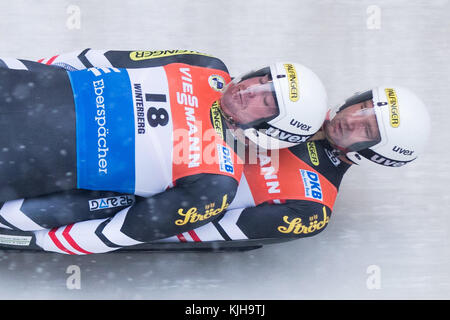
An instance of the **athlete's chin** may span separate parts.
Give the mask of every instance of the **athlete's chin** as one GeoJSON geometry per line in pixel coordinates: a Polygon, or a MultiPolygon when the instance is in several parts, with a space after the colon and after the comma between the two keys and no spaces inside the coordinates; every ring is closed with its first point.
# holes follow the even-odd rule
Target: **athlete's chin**
{"type": "Polygon", "coordinates": [[[228,95],[226,91],[222,96],[220,100],[220,107],[228,114],[231,108],[230,107],[232,103],[232,100],[229,94],[228,95]]]}
{"type": "Polygon", "coordinates": [[[220,98],[220,106],[222,109],[226,107],[227,107],[228,103],[228,98],[226,94],[222,94],[222,96],[220,98]]]}
{"type": "Polygon", "coordinates": [[[223,110],[228,114],[232,116],[234,116],[238,115],[240,111],[244,110],[244,106],[242,103],[240,95],[239,90],[238,90],[232,86],[226,89],[221,98],[221,105],[223,110]]]}
{"type": "Polygon", "coordinates": [[[328,141],[333,144],[337,145],[339,144],[338,137],[336,136],[334,128],[332,126],[331,121],[328,120],[327,119],[323,125],[323,130],[328,141]]]}

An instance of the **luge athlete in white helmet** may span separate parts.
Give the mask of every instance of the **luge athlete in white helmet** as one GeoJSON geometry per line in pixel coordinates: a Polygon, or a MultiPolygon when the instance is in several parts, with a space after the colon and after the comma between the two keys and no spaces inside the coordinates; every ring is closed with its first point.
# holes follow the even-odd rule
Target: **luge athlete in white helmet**
{"type": "Polygon", "coordinates": [[[313,71],[299,63],[277,63],[268,67],[249,72],[233,80],[226,88],[220,100],[221,104],[220,108],[229,126],[242,131],[240,137],[244,137],[256,144],[266,149],[273,149],[291,147],[297,144],[304,142],[312,136],[320,129],[328,109],[326,91],[321,81],[313,71]]]}
{"type": "MultiPolygon", "coordinates": [[[[245,125],[246,130],[260,123],[260,118],[272,117],[274,127],[285,131],[286,135],[278,134],[291,144],[305,141],[305,139],[289,139],[289,136],[311,135],[318,130],[325,117],[326,99],[320,80],[310,77],[311,72],[293,63],[280,64],[270,72],[274,79],[263,80],[260,76],[250,77],[237,85],[247,87],[237,93],[244,100],[225,103],[226,107],[220,112],[222,89],[231,80],[226,67],[219,59],[192,51],[181,50],[165,51],[108,51],[84,50],[75,54],[56,56],[41,62],[49,65],[24,60],[4,59],[0,61],[0,173],[0,198],[2,202],[0,227],[16,228],[29,230],[93,218],[81,212],[68,210],[70,215],[64,217],[59,209],[56,217],[50,211],[40,216],[34,210],[37,203],[44,204],[47,200],[56,202],[55,193],[63,191],[62,201],[72,194],[76,199],[91,195],[87,190],[120,194],[136,195],[136,202],[132,207],[122,208],[129,205],[129,201],[107,200],[97,202],[101,210],[119,201],[121,210],[106,220],[94,221],[100,225],[88,226],[100,239],[101,250],[111,250],[116,248],[159,239],[198,227],[216,219],[232,203],[244,165],[236,156],[234,140],[232,146],[226,139],[227,121],[221,116],[230,110],[241,110],[240,115],[252,110],[243,123],[233,121],[232,125],[245,125]],[[273,112],[274,118],[269,114],[256,111],[264,108],[273,112]],[[261,86],[249,85],[256,79],[261,86]],[[315,81],[312,88],[308,87],[307,81],[315,81]]],[[[77,225],[70,229],[84,231],[77,225]]]]}
{"type": "MultiPolygon", "coordinates": [[[[273,164],[273,159],[267,156],[260,156],[257,164],[246,164],[235,199],[217,219],[200,227],[148,244],[138,244],[135,248],[160,248],[161,243],[191,242],[195,248],[195,242],[210,243],[212,248],[220,248],[221,243],[239,240],[259,239],[263,244],[275,239],[294,239],[316,235],[325,229],[329,222],[341,180],[351,164],[371,164],[395,167],[409,163],[419,157],[429,132],[429,117],[424,105],[417,96],[407,89],[394,86],[382,86],[350,98],[341,106],[330,112],[320,131],[306,143],[280,150],[277,171],[273,164]]],[[[78,193],[55,194],[51,197],[26,199],[19,203],[5,203],[0,211],[0,221],[4,228],[0,233],[27,238],[27,244],[8,244],[14,248],[26,248],[73,254],[99,253],[120,249],[121,230],[130,230],[137,227],[126,222],[111,225],[109,217],[129,206],[130,197],[76,190],[78,193]],[[24,221],[32,221],[37,225],[26,228],[24,221]],[[68,208],[67,202],[76,206],[76,213],[68,208]],[[72,224],[74,217],[85,221],[72,224]],[[23,230],[36,230],[29,233],[23,230]]],[[[178,223],[182,225],[198,217],[196,209],[192,208],[179,212],[178,223]]],[[[228,121],[233,123],[233,114],[228,113],[228,121]]],[[[213,214],[217,208],[212,207],[209,212],[213,214]]]]}
{"type": "Polygon", "coordinates": [[[356,94],[350,98],[341,106],[329,112],[323,127],[323,132],[330,143],[338,150],[340,155],[346,160],[359,165],[381,165],[389,167],[400,167],[416,159],[423,150],[430,133],[430,119],[424,103],[412,92],[407,88],[395,86],[380,86],[371,90],[356,94]]]}

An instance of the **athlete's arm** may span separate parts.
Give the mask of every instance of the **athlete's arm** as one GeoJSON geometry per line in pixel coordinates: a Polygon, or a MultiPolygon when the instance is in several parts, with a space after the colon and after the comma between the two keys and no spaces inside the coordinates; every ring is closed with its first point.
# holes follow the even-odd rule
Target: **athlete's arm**
{"type": "Polygon", "coordinates": [[[222,217],[200,228],[169,238],[163,240],[163,242],[175,242],[198,241],[202,242],[213,241],[225,241],[259,239],[278,239],[282,238],[293,239],[313,236],[323,231],[328,224],[331,213],[330,209],[318,203],[310,201],[293,200],[282,204],[271,204],[265,203],[254,207],[229,209],[222,217]]]}
{"type": "Polygon", "coordinates": [[[145,68],[166,65],[170,63],[186,63],[192,65],[214,68],[221,70],[227,71],[226,66],[218,59],[208,55],[194,51],[186,50],[164,50],[144,51],[106,50],[90,49],[80,50],[53,56],[48,58],[37,60],[43,64],[58,66],[70,71],[84,69],[94,67],[100,68],[104,67],[129,68],[145,68]]]}
{"type": "Polygon", "coordinates": [[[324,230],[328,223],[331,213],[330,209],[318,203],[311,201],[292,200],[281,204],[271,204],[265,203],[254,207],[229,209],[222,217],[200,228],[162,240],[162,242],[181,242],[198,241],[202,242],[217,241],[249,240],[256,239],[260,240],[269,239],[294,239],[313,236],[324,230]]]}
{"type": "MultiPolygon", "coordinates": [[[[269,204],[265,203],[254,207],[244,209],[237,220],[236,227],[249,239],[280,238],[300,238],[313,236],[323,231],[328,224],[330,218],[331,212],[327,207],[312,201],[288,201],[283,204],[269,204]]],[[[226,214],[223,219],[227,219],[226,214]]]]}
{"type": "Polygon", "coordinates": [[[199,174],[194,176],[187,177],[177,180],[175,187],[148,198],[138,198],[133,206],[122,210],[110,218],[85,221],[56,229],[39,231],[35,232],[37,245],[47,251],[75,254],[98,253],[111,251],[123,247],[165,238],[197,228],[217,218],[234,198],[238,183],[232,178],[223,175],[199,174]]]}

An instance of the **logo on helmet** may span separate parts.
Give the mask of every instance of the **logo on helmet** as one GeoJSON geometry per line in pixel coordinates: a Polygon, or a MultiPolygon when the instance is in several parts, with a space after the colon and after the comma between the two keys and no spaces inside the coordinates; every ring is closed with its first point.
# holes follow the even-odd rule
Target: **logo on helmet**
{"type": "Polygon", "coordinates": [[[298,79],[297,74],[295,68],[292,64],[284,64],[285,69],[288,76],[289,86],[289,94],[290,100],[294,102],[298,101],[299,96],[298,93],[298,79]]]}
{"type": "Polygon", "coordinates": [[[394,146],[392,150],[395,152],[405,155],[409,155],[408,156],[413,154],[414,152],[414,151],[402,148],[398,146],[394,146]]]}
{"type": "Polygon", "coordinates": [[[312,126],[302,123],[294,119],[291,119],[290,124],[291,125],[297,128],[299,128],[304,131],[308,131],[310,130],[312,126]]]}
{"type": "Polygon", "coordinates": [[[390,88],[386,88],[385,91],[388,101],[389,105],[390,117],[390,123],[392,127],[397,128],[399,125],[400,121],[399,114],[399,110],[397,96],[394,89],[390,88]]]}
{"type": "Polygon", "coordinates": [[[268,136],[278,139],[282,141],[285,141],[293,143],[301,143],[306,141],[310,136],[308,136],[296,135],[280,129],[269,125],[269,127],[265,130],[265,134],[268,136]]]}
{"type": "Polygon", "coordinates": [[[358,152],[360,156],[361,156],[375,163],[389,167],[400,167],[416,159],[416,158],[409,160],[400,161],[398,160],[390,159],[379,154],[370,149],[366,149],[358,152]]]}

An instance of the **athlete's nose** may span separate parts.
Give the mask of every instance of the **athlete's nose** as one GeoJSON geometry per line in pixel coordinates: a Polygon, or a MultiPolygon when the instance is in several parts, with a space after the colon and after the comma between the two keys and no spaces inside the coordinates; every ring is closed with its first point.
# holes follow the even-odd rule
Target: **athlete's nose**
{"type": "Polygon", "coordinates": [[[362,127],[362,119],[360,116],[356,115],[354,115],[347,117],[347,118],[344,122],[344,124],[345,128],[351,132],[354,132],[358,130],[358,129],[362,127]]]}
{"type": "Polygon", "coordinates": [[[256,94],[255,89],[253,86],[249,85],[243,85],[241,91],[243,95],[247,98],[254,98],[256,94]]]}

